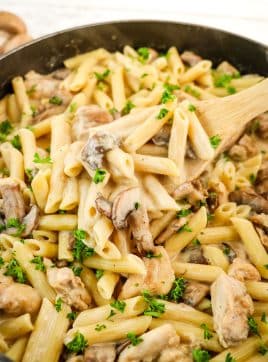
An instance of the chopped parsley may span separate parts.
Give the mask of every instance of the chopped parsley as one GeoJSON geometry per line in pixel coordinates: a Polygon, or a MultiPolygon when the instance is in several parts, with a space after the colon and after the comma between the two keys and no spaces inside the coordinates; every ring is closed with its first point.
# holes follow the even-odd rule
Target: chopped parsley
{"type": "Polygon", "coordinates": [[[250,174],[249,176],[249,180],[252,185],[254,185],[256,181],[256,175],[254,174],[250,174]]]}
{"type": "Polygon", "coordinates": [[[249,328],[249,329],[251,333],[260,337],[260,334],[257,322],[256,321],[252,316],[249,316],[247,321],[249,328]]]}
{"type": "Polygon", "coordinates": [[[107,320],[108,320],[112,317],[116,315],[116,313],[112,308],[109,315],[107,318],[107,320]]]}
{"type": "Polygon", "coordinates": [[[154,258],[158,258],[162,257],[162,254],[161,253],[156,255],[152,252],[150,251],[146,253],[145,257],[150,259],[154,258]]]}
{"type": "Polygon", "coordinates": [[[84,242],[86,238],[86,233],[84,230],[78,229],[76,230],[75,230],[73,234],[75,239],[75,241],[72,252],[73,255],[75,260],[78,260],[79,262],[83,262],[84,259],[94,254],[94,249],[90,247],[87,246],[84,242]]]}
{"type": "Polygon", "coordinates": [[[140,47],[142,48],[138,48],[137,51],[138,55],[138,59],[141,63],[145,63],[149,58],[150,53],[148,48],[146,47],[140,47]]]}
{"type": "Polygon", "coordinates": [[[71,352],[78,353],[83,353],[88,344],[84,336],[79,332],[77,332],[74,337],[72,341],[69,342],[66,346],[67,350],[71,352]]]}
{"type": "Polygon", "coordinates": [[[215,135],[211,137],[210,138],[209,140],[212,147],[212,148],[216,149],[219,145],[221,141],[221,139],[219,135],[215,135]]]}
{"type": "Polygon", "coordinates": [[[176,218],[185,217],[191,214],[192,212],[192,210],[190,209],[183,209],[179,211],[176,213],[176,218]]]}
{"type": "Polygon", "coordinates": [[[139,202],[135,202],[134,206],[136,210],[140,207],[140,206],[139,202]]]}
{"type": "Polygon", "coordinates": [[[200,93],[196,90],[190,86],[188,85],[187,84],[184,88],[184,91],[189,94],[193,96],[198,99],[201,97],[200,93]]]}
{"type": "Polygon", "coordinates": [[[31,105],[30,108],[32,112],[32,116],[35,117],[38,113],[37,107],[33,105],[31,105]]]}
{"type": "Polygon", "coordinates": [[[58,298],[55,303],[55,308],[57,312],[60,312],[62,308],[62,306],[63,300],[60,298],[58,298]]]}
{"type": "Polygon", "coordinates": [[[6,228],[13,228],[18,229],[11,235],[14,236],[20,236],[25,229],[26,227],[26,225],[20,222],[21,221],[17,218],[11,218],[7,220],[6,224],[6,228]]]}
{"type": "Polygon", "coordinates": [[[170,291],[167,296],[169,300],[171,300],[175,302],[179,302],[181,298],[182,298],[185,291],[187,282],[186,281],[183,277],[179,277],[174,280],[172,287],[170,291]]]}
{"type": "Polygon", "coordinates": [[[35,84],[33,85],[26,91],[27,95],[31,96],[32,94],[36,92],[36,89],[37,85],[35,84]]]}
{"type": "Polygon", "coordinates": [[[6,120],[0,123],[0,133],[3,135],[9,135],[13,129],[13,127],[9,121],[7,120],[6,120]]]}
{"type": "Polygon", "coordinates": [[[74,321],[76,318],[78,313],[75,311],[73,311],[67,314],[67,318],[71,321],[74,321]]]}
{"type": "Polygon", "coordinates": [[[175,90],[177,90],[181,88],[177,85],[165,83],[164,86],[164,87],[167,91],[172,92],[175,90]]]}
{"type": "Polygon", "coordinates": [[[199,326],[203,329],[204,333],[204,339],[208,340],[212,338],[213,336],[213,334],[205,323],[203,323],[199,326]]]}
{"type": "Polygon", "coordinates": [[[54,96],[49,99],[49,103],[55,105],[61,105],[63,102],[62,98],[61,98],[58,96],[54,96]]]}
{"type": "Polygon", "coordinates": [[[237,92],[236,88],[232,86],[228,86],[226,89],[228,94],[230,94],[231,95],[236,93],[237,92]]]}
{"type": "Polygon", "coordinates": [[[187,222],[177,230],[177,234],[178,233],[185,231],[188,232],[192,232],[192,227],[191,229],[188,225],[188,222],[187,222]]]}
{"type": "Polygon", "coordinates": [[[26,174],[29,182],[32,182],[33,178],[34,178],[33,173],[33,169],[31,169],[27,168],[25,171],[26,174]]]}
{"type": "Polygon", "coordinates": [[[228,352],[225,359],[225,362],[236,362],[235,358],[233,357],[232,356],[230,352],[228,352]]]}
{"type": "Polygon", "coordinates": [[[116,300],[114,302],[110,303],[110,306],[116,309],[122,313],[124,312],[126,305],[126,303],[124,301],[116,300]]]}
{"type": "Polygon", "coordinates": [[[14,257],[13,259],[11,259],[6,267],[6,271],[5,271],[4,275],[13,277],[14,280],[20,283],[25,283],[27,280],[25,272],[23,270],[18,262],[14,257]]]}
{"type": "Polygon", "coordinates": [[[67,210],[63,210],[59,209],[57,213],[62,215],[67,213],[67,210]]]}
{"type": "Polygon", "coordinates": [[[116,113],[118,113],[118,110],[114,107],[110,109],[109,108],[109,113],[113,116],[115,116],[116,113]]]}
{"type": "Polygon", "coordinates": [[[0,268],[4,265],[4,261],[2,257],[0,257],[0,268]]]}
{"type": "Polygon", "coordinates": [[[20,139],[19,135],[15,135],[11,141],[10,141],[14,148],[19,149],[17,150],[21,150],[21,148],[22,148],[20,139]]]}
{"type": "Polygon", "coordinates": [[[96,279],[98,280],[103,276],[104,272],[104,270],[99,269],[98,268],[95,272],[96,279]]]}
{"type": "Polygon", "coordinates": [[[52,164],[52,160],[51,160],[50,156],[48,156],[43,158],[42,159],[38,153],[35,153],[34,156],[33,162],[36,163],[45,164],[47,163],[52,164]]]}
{"type": "Polygon", "coordinates": [[[168,113],[168,109],[164,108],[160,109],[160,110],[156,118],[159,119],[163,119],[168,113]]]}
{"type": "Polygon", "coordinates": [[[99,332],[107,327],[106,326],[105,324],[97,324],[95,328],[95,330],[99,332]]]}
{"type": "Polygon", "coordinates": [[[82,267],[78,266],[72,266],[72,270],[75,276],[81,277],[80,276],[83,269],[82,267]]]}
{"type": "Polygon", "coordinates": [[[34,264],[36,264],[35,267],[36,270],[39,270],[45,272],[46,270],[46,268],[43,261],[43,256],[35,256],[30,262],[34,264]]]}
{"type": "Polygon", "coordinates": [[[144,299],[147,304],[147,308],[145,309],[144,314],[145,315],[151,316],[157,318],[162,314],[165,312],[165,304],[160,302],[149,293],[148,291],[144,290],[142,293],[142,295],[144,299]]]}
{"type": "Polygon", "coordinates": [[[144,73],[141,75],[141,79],[146,78],[144,77],[148,76],[148,73],[144,73]]]}
{"type": "Polygon", "coordinates": [[[135,107],[134,103],[132,101],[128,100],[124,106],[121,112],[122,116],[129,114],[131,110],[135,107]]]}
{"type": "Polygon", "coordinates": [[[165,89],[162,95],[161,99],[161,103],[163,103],[164,104],[173,100],[176,98],[175,95],[173,95],[171,90],[167,89],[165,89]]]}
{"type": "Polygon", "coordinates": [[[264,266],[267,270],[268,268],[268,264],[265,264],[264,266]]]}
{"type": "Polygon", "coordinates": [[[220,87],[227,88],[229,85],[232,79],[236,79],[241,77],[240,73],[238,71],[237,73],[232,75],[230,74],[222,74],[219,76],[215,78],[214,83],[215,87],[220,87]]]}
{"type": "Polygon", "coordinates": [[[189,104],[188,109],[190,112],[195,112],[196,111],[196,107],[192,104],[189,104]]]}
{"type": "Polygon", "coordinates": [[[223,247],[223,253],[227,256],[229,256],[231,252],[231,248],[227,245],[224,244],[223,247]]]}
{"type": "Polygon", "coordinates": [[[196,362],[208,362],[210,359],[210,355],[206,350],[198,349],[193,349],[192,352],[193,361],[196,362]]]}
{"type": "Polygon", "coordinates": [[[194,246],[198,246],[202,244],[201,243],[197,238],[193,240],[192,243],[194,246]]]}
{"type": "Polygon", "coordinates": [[[262,343],[261,343],[258,349],[258,352],[262,355],[266,355],[266,354],[268,351],[268,346],[266,344],[262,343]]]}
{"type": "Polygon", "coordinates": [[[267,317],[265,312],[263,312],[261,317],[261,321],[266,324],[268,323],[267,317]]]}
{"type": "Polygon", "coordinates": [[[251,133],[256,133],[260,128],[260,122],[257,118],[257,120],[254,120],[250,126],[249,131],[251,133]]]}
{"type": "Polygon", "coordinates": [[[69,108],[69,112],[73,113],[77,110],[78,106],[76,102],[74,102],[70,104],[69,108]]]}
{"type": "Polygon", "coordinates": [[[144,340],[140,337],[136,336],[136,334],[132,332],[128,332],[130,333],[127,333],[127,337],[130,341],[133,346],[136,346],[142,342],[144,340]]]}
{"type": "Polygon", "coordinates": [[[102,73],[94,72],[95,75],[98,81],[105,81],[105,80],[111,72],[109,69],[107,69],[102,73]]]}
{"type": "Polygon", "coordinates": [[[99,183],[103,182],[104,179],[106,174],[106,171],[102,169],[96,169],[95,173],[93,177],[93,181],[95,184],[99,184],[99,183]]]}

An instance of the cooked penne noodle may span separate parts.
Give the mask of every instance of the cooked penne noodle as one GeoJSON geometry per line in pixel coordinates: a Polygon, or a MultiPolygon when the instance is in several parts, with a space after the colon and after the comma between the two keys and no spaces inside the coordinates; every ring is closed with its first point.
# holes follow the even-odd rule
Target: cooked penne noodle
{"type": "Polygon", "coordinates": [[[15,318],[10,318],[1,322],[0,325],[0,333],[5,339],[12,340],[26,335],[34,329],[34,327],[31,321],[31,317],[30,314],[24,314],[20,316],[15,318]]]}

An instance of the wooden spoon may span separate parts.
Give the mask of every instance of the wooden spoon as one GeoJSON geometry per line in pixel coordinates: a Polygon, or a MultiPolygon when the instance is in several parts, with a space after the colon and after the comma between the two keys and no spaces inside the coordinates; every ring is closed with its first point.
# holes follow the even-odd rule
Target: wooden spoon
{"type": "MultiPolygon", "coordinates": [[[[255,85],[234,95],[222,98],[218,98],[197,102],[195,104],[198,118],[209,136],[219,135],[221,141],[215,152],[214,159],[231,145],[239,138],[248,122],[250,121],[262,113],[268,111],[268,78],[255,85]]],[[[206,161],[200,160],[187,160],[185,168],[187,181],[197,178],[213,160],[206,161]]]]}

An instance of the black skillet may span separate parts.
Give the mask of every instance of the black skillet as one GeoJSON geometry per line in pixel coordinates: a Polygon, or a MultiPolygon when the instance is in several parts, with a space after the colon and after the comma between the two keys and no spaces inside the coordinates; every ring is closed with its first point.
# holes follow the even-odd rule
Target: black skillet
{"type": "Polygon", "coordinates": [[[226,32],[207,27],[164,21],[122,21],[82,26],[58,32],[41,38],[19,48],[0,58],[0,98],[8,91],[11,79],[17,75],[22,75],[32,69],[42,73],[47,73],[61,66],[64,59],[86,51],[101,47],[113,51],[122,49],[124,45],[128,44],[134,47],[149,46],[163,51],[174,44],[180,51],[186,49],[195,51],[203,57],[212,60],[215,66],[222,60],[227,60],[239,68],[241,73],[255,73],[268,76],[268,47],[248,39],[226,32]]]}

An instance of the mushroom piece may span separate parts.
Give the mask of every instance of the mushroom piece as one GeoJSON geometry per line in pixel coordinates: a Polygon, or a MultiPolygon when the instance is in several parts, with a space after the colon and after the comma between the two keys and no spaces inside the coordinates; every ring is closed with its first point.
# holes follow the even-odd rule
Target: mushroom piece
{"type": "Polygon", "coordinates": [[[167,124],[163,126],[158,133],[156,133],[154,137],[152,139],[153,143],[158,146],[166,146],[167,148],[169,141],[171,129],[171,126],[167,124]]]}
{"type": "Polygon", "coordinates": [[[254,214],[249,217],[249,218],[253,223],[261,226],[265,228],[268,228],[268,215],[263,213],[259,214],[254,214]]]}
{"type": "Polygon", "coordinates": [[[61,105],[59,106],[51,107],[39,112],[36,116],[33,117],[33,119],[32,123],[34,124],[38,123],[43,120],[52,116],[57,115],[63,112],[67,108],[63,105],[61,105]]]}
{"type": "Polygon", "coordinates": [[[119,141],[118,137],[109,133],[102,132],[98,132],[92,136],[90,136],[87,142],[83,148],[81,152],[81,159],[87,169],[88,166],[91,170],[95,170],[102,167],[105,152],[113,149],[119,145],[119,141]]]}
{"type": "Polygon", "coordinates": [[[261,281],[261,277],[259,272],[252,264],[245,260],[240,258],[235,258],[230,266],[228,270],[228,275],[242,282],[249,280],[257,281],[261,281]]]}
{"type": "Polygon", "coordinates": [[[107,217],[111,219],[112,217],[112,202],[111,202],[105,198],[100,194],[98,194],[96,199],[95,200],[96,207],[98,212],[102,215],[104,215],[107,217]]]}
{"type": "Polygon", "coordinates": [[[268,137],[268,112],[266,112],[262,114],[254,120],[258,122],[258,126],[256,132],[259,137],[263,139],[267,139],[268,137]]]}
{"type": "Polygon", "coordinates": [[[200,56],[191,51],[184,51],[180,56],[183,62],[192,67],[199,63],[203,59],[200,56]]]}
{"type": "Polygon", "coordinates": [[[246,134],[242,136],[242,137],[238,142],[238,143],[233,146],[229,151],[229,155],[233,160],[238,161],[244,161],[248,159],[250,157],[254,156],[259,153],[258,152],[258,148],[257,148],[255,143],[251,137],[246,134]]]}
{"type": "Polygon", "coordinates": [[[266,250],[268,250],[268,236],[262,228],[257,227],[256,230],[262,243],[266,250]]]}
{"type": "Polygon", "coordinates": [[[194,307],[195,306],[200,303],[209,291],[211,289],[205,284],[193,281],[188,281],[182,298],[183,298],[184,303],[185,303],[194,307]]]}
{"type": "Polygon", "coordinates": [[[84,362],[114,362],[116,358],[116,347],[115,343],[100,343],[98,344],[92,345],[85,350],[84,355],[84,362]]]}
{"type": "Polygon", "coordinates": [[[88,137],[88,133],[90,128],[103,124],[111,122],[113,119],[112,115],[106,110],[101,108],[96,105],[86,105],[78,108],[77,112],[76,112],[72,128],[73,134],[76,140],[81,140],[86,141],[88,137]]]}
{"type": "Polygon", "coordinates": [[[187,197],[188,201],[192,204],[194,204],[199,201],[203,200],[207,195],[207,193],[202,184],[201,181],[196,179],[190,182],[186,182],[180,185],[175,189],[173,193],[173,197],[177,200],[179,200],[183,199],[187,197]]]}
{"type": "Polygon", "coordinates": [[[130,187],[118,193],[114,199],[112,207],[112,220],[115,228],[120,229],[126,228],[128,225],[128,217],[132,211],[134,211],[140,203],[140,191],[139,187],[130,187]]]}
{"type": "Polygon", "coordinates": [[[268,202],[265,198],[258,194],[251,188],[247,188],[243,189],[234,191],[229,194],[229,200],[235,202],[239,204],[243,204],[248,205],[255,211],[258,213],[268,213],[268,202]]]}
{"type": "Polygon", "coordinates": [[[21,235],[23,237],[27,236],[27,235],[31,234],[32,231],[37,228],[39,221],[39,209],[36,205],[32,205],[32,206],[28,214],[23,218],[22,223],[23,224],[25,225],[25,228],[21,235]]]}
{"type": "Polygon", "coordinates": [[[268,165],[266,164],[264,168],[263,168],[258,172],[257,177],[255,184],[255,188],[257,193],[262,194],[267,200],[268,190],[268,165]]]}
{"type": "Polygon", "coordinates": [[[25,215],[25,205],[23,197],[20,188],[19,184],[17,182],[10,178],[5,178],[7,179],[2,179],[0,185],[0,191],[2,195],[3,201],[3,210],[5,215],[5,219],[6,221],[12,218],[15,218],[21,220],[25,215]]]}
{"type": "Polygon", "coordinates": [[[177,232],[183,225],[185,225],[188,219],[185,217],[179,217],[181,218],[176,218],[172,220],[165,230],[161,233],[160,234],[155,241],[156,244],[160,244],[164,243],[167,239],[177,232]]]}

